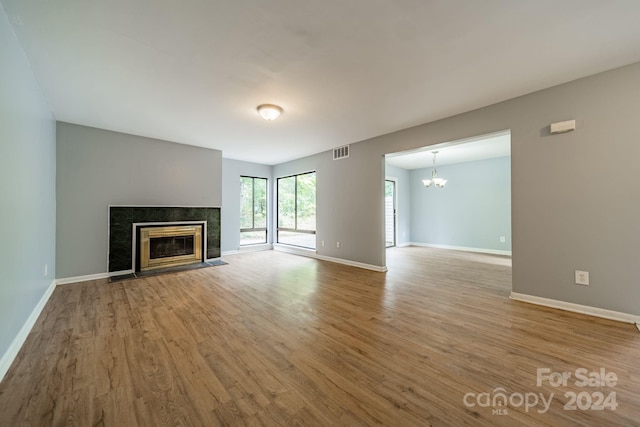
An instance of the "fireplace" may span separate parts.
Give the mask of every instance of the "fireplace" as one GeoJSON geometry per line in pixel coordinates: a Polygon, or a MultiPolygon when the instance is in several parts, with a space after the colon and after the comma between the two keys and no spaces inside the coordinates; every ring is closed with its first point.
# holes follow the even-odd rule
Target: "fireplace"
{"type": "Polygon", "coordinates": [[[174,236],[168,235],[158,235],[158,241],[152,240],[154,248],[149,247],[149,260],[155,259],[145,269],[168,266],[169,258],[178,257],[185,257],[170,260],[172,263],[205,262],[221,257],[220,240],[220,231],[221,227],[219,207],[177,206],[109,206],[109,236],[108,269],[110,273],[126,274],[141,271],[141,264],[140,229],[145,228],[195,226],[200,226],[200,240],[192,230],[187,235],[179,234],[174,236]],[[167,256],[166,251],[175,251],[173,255],[167,256]]]}
{"type": "Polygon", "coordinates": [[[144,224],[137,224],[138,238],[138,270],[142,271],[201,262],[203,261],[203,224],[186,224],[156,225],[148,226],[144,224]]]}

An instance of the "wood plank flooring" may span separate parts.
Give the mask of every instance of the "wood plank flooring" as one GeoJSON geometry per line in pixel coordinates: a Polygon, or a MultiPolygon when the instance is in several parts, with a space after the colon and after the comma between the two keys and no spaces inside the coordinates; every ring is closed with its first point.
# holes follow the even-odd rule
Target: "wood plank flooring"
{"type": "Polygon", "coordinates": [[[379,273],[273,251],[225,256],[228,265],[113,283],[96,281],[57,287],[0,388],[0,426],[208,426],[229,425],[390,426],[537,425],[568,426],[640,425],[640,334],[634,326],[508,300],[511,278],[510,260],[504,257],[424,248],[395,248],[388,251],[389,273],[379,273]],[[574,372],[581,368],[597,373],[602,368],[617,375],[616,386],[578,387],[574,372]],[[566,385],[536,384],[537,368],[573,373],[566,385]],[[585,405],[614,391],[617,409],[589,410],[585,405]],[[552,400],[548,411],[541,403],[525,408],[520,398],[533,399],[534,394],[552,400]],[[584,409],[565,410],[572,393],[583,393],[577,401],[584,409]],[[506,406],[488,405],[501,390],[510,400],[506,406]]]}

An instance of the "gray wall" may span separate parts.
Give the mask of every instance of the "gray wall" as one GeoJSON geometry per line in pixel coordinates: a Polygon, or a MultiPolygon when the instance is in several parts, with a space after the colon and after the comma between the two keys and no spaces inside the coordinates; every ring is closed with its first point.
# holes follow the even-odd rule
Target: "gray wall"
{"type": "MultiPolygon", "coordinates": [[[[316,171],[317,239],[317,254],[380,266],[384,265],[384,164],[382,155],[370,149],[367,144],[356,144],[351,147],[349,158],[333,161],[331,151],[322,153],[274,166],[273,172],[274,182],[279,177],[311,171],[316,171]],[[325,240],[325,247],[321,246],[321,240],[325,240]],[[336,247],[337,242],[341,242],[341,248],[336,247]]],[[[275,212],[271,220],[275,222],[275,212]]],[[[336,146],[344,144],[336,142],[336,146]]]]}
{"type": "Polygon", "coordinates": [[[1,212],[0,229],[0,344],[0,361],[53,280],[55,273],[55,166],[55,123],[29,65],[27,58],[14,35],[4,11],[0,5],[0,108],[0,208],[1,212]],[[48,275],[44,275],[44,264],[48,264],[48,275]]]}
{"type": "MultiPolygon", "coordinates": [[[[637,262],[640,239],[640,194],[634,174],[640,154],[640,130],[637,117],[640,111],[640,62],[463,114],[353,144],[350,159],[333,162],[329,152],[276,166],[273,175],[318,169],[318,232],[333,240],[340,238],[345,246],[343,250],[331,248],[333,256],[381,266],[385,265],[383,199],[384,164],[382,155],[504,130],[511,130],[513,291],[517,292],[640,315],[640,284],[632,269],[637,262]],[[548,132],[548,124],[576,118],[578,128],[575,132],[551,136],[548,132]],[[591,284],[587,287],[574,284],[575,269],[590,271],[591,284]]],[[[346,141],[336,141],[335,146],[343,145],[346,141]]]]}
{"type": "Polygon", "coordinates": [[[107,211],[109,205],[164,205],[187,206],[220,206],[222,201],[222,159],[220,151],[202,148],[59,122],[57,128],[57,257],[56,278],[66,278],[107,272],[107,211]]]}
{"type": "Polygon", "coordinates": [[[411,190],[410,171],[387,164],[385,166],[385,174],[386,178],[395,178],[396,182],[396,230],[397,228],[396,245],[399,246],[406,245],[412,241],[411,234],[411,209],[412,199],[411,190]]]}
{"type": "Polygon", "coordinates": [[[411,230],[412,242],[503,251],[511,251],[511,215],[510,156],[491,159],[438,166],[438,175],[448,180],[444,189],[434,187],[424,188],[422,180],[431,176],[432,167],[411,170],[411,230]],[[505,237],[505,244],[499,241],[500,235],[505,237]]]}
{"type": "MultiPolygon", "coordinates": [[[[221,218],[222,224],[221,247],[223,252],[235,251],[239,250],[240,236],[240,176],[246,176],[259,177],[268,179],[268,208],[270,208],[273,202],[272,195],[272,166],[265,165],[229,159],[222,159],[222,205],[221,218]]],[[[272,229],[269,227],[267,235],[268,241],[271,244],[273,236],[272,229]]],[[[271,224],[271,218],[268,218],[269,224],[271,224]]]]}

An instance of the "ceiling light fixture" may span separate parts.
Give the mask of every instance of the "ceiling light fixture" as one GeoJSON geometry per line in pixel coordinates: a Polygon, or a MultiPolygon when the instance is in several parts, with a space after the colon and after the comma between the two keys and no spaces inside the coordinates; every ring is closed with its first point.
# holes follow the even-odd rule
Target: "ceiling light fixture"
{"type": "Polygon", "coordinates": [[[277,119],[283,111],[283,110],[280,106],[272,104],[263,104],[256,107],[259,113],[265,120],[270,121],[277,119]]]}
{"type": "Polygon", "coordinates": [[[425,187],[429,187],[433,184],[439,188],[443,188],[448,180],[442,178],[438,178],[436,166],[436,156],[439,151],[433,151],[433,168],[432,175],[431,179],[426,179],[422,180],[425,187]]]}

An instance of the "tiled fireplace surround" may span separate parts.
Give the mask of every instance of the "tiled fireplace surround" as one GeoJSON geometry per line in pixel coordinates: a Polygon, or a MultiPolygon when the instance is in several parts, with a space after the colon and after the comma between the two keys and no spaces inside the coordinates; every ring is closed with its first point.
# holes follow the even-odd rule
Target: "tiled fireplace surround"
{"type": "Polygon", "coordinates": [[[192,221],[206,223],[206,238],[205,259],[212,259],[221,257],[221,242],[220,238],[221,220],[220,207],[189,207],[167,206],[109,206],[109,239],[108,272],[114,272],[136,270],[132,264],[134,235],[133,224],[146,223],[176,223],[192,221]]]}

